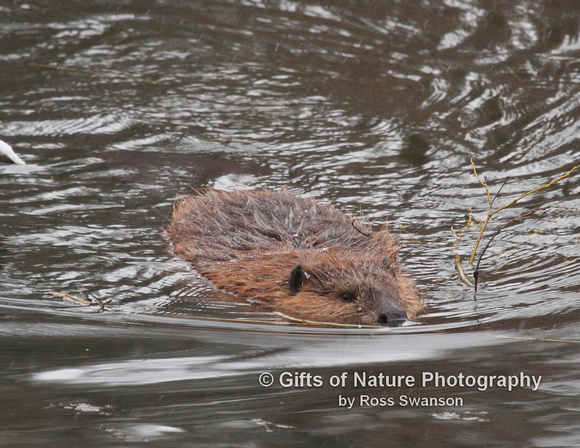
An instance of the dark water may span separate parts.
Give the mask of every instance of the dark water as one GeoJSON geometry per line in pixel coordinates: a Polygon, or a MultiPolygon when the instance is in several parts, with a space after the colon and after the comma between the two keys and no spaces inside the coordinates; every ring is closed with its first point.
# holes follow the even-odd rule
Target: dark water
{"type": "MultiPolygon", "coordinates": [[[[494,239],[482,262],[479,294],[459,281],[454,265],[451,226],[461,229],[471,208],[476,223],[485,217],[488,201],[468,162],[472,157],[494,195],[509,176],[495,205],[502,205],[580,164],[580,3],[573,1],[340,1],[329,5],[290,1],[35,1],[3,3],[0,7],[0,138],[13,146],[28,165],[0,165],[0,332],[1,442],[2,446],[85,447],[158,446],[242,447],[283,446],[543,447],[574,446],[579,441],[580,357],[580,171],[494,216],[483,241],[510,219],[540,207],[530,218],[511,224],[494,239]],[[164,232],[175,196],[207,184],[222,188],[285,188],[333,203],[346,212],[384,223],[406,244],[400,253],[425,300],[425,313],[410,325],[390,331],[296,327],[244,304],[230,303],[173,254],[164,232]],[[496,376],[542,377],[539,388],[421,384],[422,377],[437,372],[452,381],[462,375],[483,381],[496,376]],[[354,377],[362,374],[413,377],[411,386],[354,385],[354,377]],[[111,303],[105,313],[49,294],[53,291],[111,303]],[[453,403],[408,405],[406,397],[447,398],[453,403]],[[259,374],[274,373],[275,385],[260,387],[259,374]],[[297,375],[296,384],[279,385],[283,372],[297,375]],[[356,400],[351,409],[340,404],[347,398],[356,400]],[[307,383],[308,373],[322,384],[307,383]],[[346,383],[330,386],[344,375],[346,383]]],[[[456,246],[465,267],[479,230],[474,224],[456,246]]]]}

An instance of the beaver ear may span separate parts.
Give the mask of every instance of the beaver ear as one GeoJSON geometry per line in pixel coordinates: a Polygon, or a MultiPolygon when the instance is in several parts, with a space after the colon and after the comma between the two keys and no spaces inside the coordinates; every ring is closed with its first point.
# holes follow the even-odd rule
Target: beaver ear
{"type": "Polygon", "coordinates": [[[297,293],[302,287],[307,282],[308,276],[304,269],[301,265],[297,265],[292,271],[290,275],[289,282],[289,288],[291,293],[297,293]]]}

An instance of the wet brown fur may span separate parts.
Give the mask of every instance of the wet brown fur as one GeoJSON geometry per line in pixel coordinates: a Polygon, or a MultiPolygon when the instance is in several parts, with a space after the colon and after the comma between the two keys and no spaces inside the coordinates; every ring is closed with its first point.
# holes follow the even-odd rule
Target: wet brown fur
{"type": "Polygon", "coordinates": [[[195,196],[186,196],[177,201],[174,208],[172,223],[168,230],[176,254],[192,263],[195,269],[218,287],[245,299],[262,303],[291,316],[317,321],[363,324],[390,324],[405,317],[412,317],[421,309],[421,303],[410,281],[402,275],[397,258],[399,247],[385,228],[376,233],[359,221],[313,199],[297,197],[286,191],[244,191],[228,192],[208,189],[195,196]]]}

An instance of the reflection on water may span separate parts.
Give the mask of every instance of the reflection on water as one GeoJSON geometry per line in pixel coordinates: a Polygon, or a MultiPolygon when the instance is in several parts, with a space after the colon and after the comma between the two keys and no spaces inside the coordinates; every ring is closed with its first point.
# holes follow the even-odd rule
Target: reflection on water
{"type": "MultiPolygon", "coordinates": [[[[580,80],[579,9],[573,2],[531,0],[508,2],[450,1],[337,3],[332,6],[311,2],[148,1],[53,3],[37,1],[0,6],[0,139],[11,145],[28,165],[0,165],[0,323],[5,407],[0,440],[13,446],[55,445],[116,446],[120,443],[158,441],[173,446],[322,446],[403,446],[413,440],[416,446],[573,446],[579,436],[574,419],[578,392],[576,344],[500,338],[496,336],[578,340],[580,265],[580,190],[577,173],[494,217],[484,240],[510,219],[539,207],[531,217],[507,227],[494,239],[481,263],[482,284],[477,296],[458,280],[453,263],[451,226],[461,229],[471,208],[475,223],[486,217],[486,194],[470,169],[471,156],[494,195],[509,176],[495,204],[499,206],[579,165],[580,80]],[[424,297],[427,311],[414,324],[383,333],[293,326],[262,310],[230,301],[173,255],[165,233],[175,196],[209,184],[221,188],[287,188],[292,192],[313,195],[354,215],[362,211],[371,222],[386,224],[405,244],[400,253],[424,297]],[[453,375],[465,371],[488,375],[523,371],[544,377],[539,391],[407,390],[388,391],[321,388],[261,388],[255,379],[260,372],[286,369],[310,370],[325,376],[368,369],[414,375],[437,369],[453,375]],[[466,399],[461,408],[340,408],[336,397],[361,394],[448,394],[466,399]],[[48,294],[54,290],[98,301],[110,301],[111,312],[91,312],[48,294]],[[232,319],[221,323],[197,318],[232,319]]],[[[479,230],[473,225],[456,248],[466,264],[479,230]]]]}
{"type": "MultiPolygon", "coordinates": [[[[252,349],[245,353],[243,347],[228,355],[185,356],[187,352],[178,357],[157,359],[131,359],[117,362],[39,372],[32,376],[33,382],[53,382],[106,387],[135,386],[177,381],[205,380],[240,375],[257,375],[273,366],[280,370],[293,369],[299,364],[313,370],[365,365],[371,368],[375,365],[387,365],[404,361],[439,359],[448,353],[468,345],[472,348],[507,343],[507,339],[499,338],[485,334],[469,335],[460,344],[457,338],[444,335],[431,335],[428,344],[423,336],[396,335],[381,337],[382,332],[371,330],[366,336],[358,337],[351,333],[351,337],[344,339],[340,345],[340,352],[347,354],[347,358],[337,357],[336,339],[341,333],[319,332],[309,336],[306,328],[299,336],[300,345],[296,340],[289,343],[281,331],[249,326],[244,331],[246,345],[253,339],[260,341],[264,338],[264,331],[273,332],[268,338],[274,338],[275,343],[261,343],[262,350],[252,349]],[[369,339],[368,335],[376,336],[369,339]],[[259,335],[251,333],[258,331],[259,335]]],[[[221,326],[216,326],[211,338],[199,337],[208,344],[214,344],[218,341],[234,345],[239,335],[219,334],[221,326]]],[[[342,335],[350,334],[344,331],[342,335]]]]}

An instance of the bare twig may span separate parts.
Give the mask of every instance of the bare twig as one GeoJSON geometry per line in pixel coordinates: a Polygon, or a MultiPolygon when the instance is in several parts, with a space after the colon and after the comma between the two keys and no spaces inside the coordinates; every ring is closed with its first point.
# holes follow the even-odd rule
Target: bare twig
{"type": "MultiPolygon", "coordinates": [[[[454,255],[455,259],[455,263],[456,267],[460,280],[470,287],[476,287],[469,279],[464,270],[461,263],[461,259],[459,254],[455,253],[454,255]]],[[[475,278],[475,273],[474,276],[475,278]]]]}
{"type": "Polygon", "coordinates": [[[472,287],[474,286],[465,273],[461,263],[461,258],[459,254],[455,250],[457,244],[467,229],[471,225],[472,219],[472,212],[470,209],[467,219],[466,223],[462,230],[458,235],[452,225],[451,230],[455,237],[455,240],[452,245],[456,268],[459,276],[462,281],[469,286],[472,287]]]}
{"type": "Polygon", "coordinates": [[[547,184],[536,188],[521,195],[515,199],[511,202],[499,208],[492,212],[492,215],[494,215],[500,211],[511,206],[523,198],[531,194],[541,190],[549,187],[555,183],[567,177],[572,174],[575,170],[580,168],[580,165],[576,165],[570,170],[566,173],[555,179],[554,179],[547,184]]]}
{"type": "Polygon", "coordinates": [[[506,178],[497,192],[494,197],[492,201],[492,206],[493,204],[501,192],[501,191],[507,183],[511,176],[507,176],[506,178]]]}
{"type": "Polygon", "coordinates": [[[472,265],[475,257],[476,252],[483,234],[492,215],[492,208],[493,202],[490,195],[489,189],[486,183],[481,179],[477,173],[473,159],[471,159],[471,163],[473,168],[474,173],[476,177],[480,183],[485,189],[488,200],[488,213],[475,244],[474,251],[473,249],[472,255],[469,261],[469,264],[472,265]]]}
{"type": "Polygon", "coordinates": [[[113,311],[115,310],[108,306],[112,301],[112,299],[108,299],[101,301],[94,299],[91,301],[69,294],[52,291],[48,292],[54,296],[64,298],[80,304],[85,305],[89,307],[95,307],[94,311],[98,312],[113,311]]]}
{"type": "Polygon", "coordinates": [[[521,220],[527,218],[540,208],[535,209],[530,211],[524,214],[514,218],[509,221],[501,226],[491,237],[483,249],[480,255],[475,269],[473,275],[475,281],[474,285],[475,292],[477,292],[477,288],[479,276],[479,267],[482,259],[486,251],[495,237],[505,228],[513,223],[521,220]]]}
{"type": "Polygon", "coordinates": [[[479,181],[481,185],[485,188],[489,206],[487,215],[475,244],[469,263],[470,265],[473,264],[477,251],[480,242],[487,225],[492,217],[499,212],[513,205],[525,197],[533,193],[549,187],[555,183],[571,175],[576,169],[580,168],[580,165],[574,166],[571,170],[546,184],[529,191],[521,195],[509,203],[495,210],[492,210],[493,202],[490,195],[489,189],[486,183],[481,179],[477,173],[473,159],[471,159],[471,162],[475,176],[479,181]]]}
{"type": "MultiPolygon", "coordinates": [[[[580,165],[576,165],[564,174],[552,180],[548,183],[522,194],[507,204],[493,210],[493,204],[509,180],[509,176],[505,179],[497,192],[492,199],[487,182],[482,179],[477,172],[473,159],[470,160],[474,174],[485,190],[488,201],[488,212],[486,218],[482,221],[480,230],[469,261],[469,265],[473,264],[480,242],[489,222],[494,215],[507,208],[533,193],[550,187],[555,183],[569,176],[576,170],[580,168],[580,165]]],[[[465,283],[469,286],[474,288],[477,293],[477,288],[479,273],[479,267],[482,259],[486,251],[495,237],[504,229],[511,224],[526,218],[533,214],[538,208],[512,219],[505,224],[499,227],[497,231],[490,238],[480,255],[475,269],[473,275],[475,283],[471,283],[462,267],[460,257],[456,252],[455,247],[471,223],[471,210],[468,221],[460,234],[457,234],[453,227],[450,228],[456,240],[452,244],[456,267],[461,281],[465,283]]]]}

